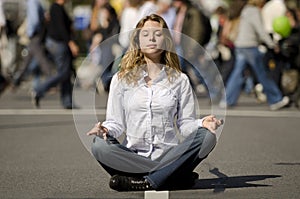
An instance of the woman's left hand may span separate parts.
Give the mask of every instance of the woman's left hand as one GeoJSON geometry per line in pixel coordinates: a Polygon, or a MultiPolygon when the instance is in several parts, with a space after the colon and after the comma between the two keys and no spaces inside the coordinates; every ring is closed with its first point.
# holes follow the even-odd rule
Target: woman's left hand
{"type": "Polygon", "coordinates": [[[214,115],[210,115],[205,117],[204,117],[202,122],[202,126],[205,128],[206,128],[213,133],[215,133],[215,132],[218,128],[220,126],[223,124],[223,120],[218,120],[214,115]]]}

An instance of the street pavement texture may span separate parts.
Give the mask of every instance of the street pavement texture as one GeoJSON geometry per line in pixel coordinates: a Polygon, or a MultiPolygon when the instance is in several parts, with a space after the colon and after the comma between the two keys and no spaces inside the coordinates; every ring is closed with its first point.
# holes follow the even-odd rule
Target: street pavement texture
{"type": "MultiPolygon", "coordinates": [[[[1,155],[0,166],[0,198],[127,198],[145,198],[145,192],[117,192],[108,188],[109,176],[99,165],[82,142],[75,125],[72,110],[65,110],[60,106],[58,93],[48,94],[41,102],[41,109],[35,109],[32,105],[29,90],[21,87],[17,92],[5,91],[0,97],[0,151],[1,155]]],[[[228,198],[232,199],[249,198],[253,199],[270,198],[280,198],[294,199],[299,198],[300,192],[300,135],[299,131],[300,123],[300,111],[294,107],[287,108],[273,112],[269,111],[267,104],[260,104],[255,101],[254,97],[242,95],[237,108],[227,110],[226,119],[222,133],[216,147],[208,157],[196,169],[200,176],[193,188],[188,190],[168,191],[168,198],[228,198]]],[[[102,93],[95,95],[96,109],[98,110],[97,119],[101,121],[105,118],[105,111],[107,95],[102,93]]],[[[209,104],[206,98],[202,98],[198,101],[202,106],[204,115],[209,113],[209,104]]],[[[76,98],[84,98],[87,92],[76,87],[75,92],[76,98]]],[[[94,121],[90,121],[86,116],[86,126],[92,127],[94,121]]],[[[73,110],[79,112],[90,106],[86,104],[81,109],[73,110]]],[[[85,114],[83,111],[82,118],[85,114]]]]}

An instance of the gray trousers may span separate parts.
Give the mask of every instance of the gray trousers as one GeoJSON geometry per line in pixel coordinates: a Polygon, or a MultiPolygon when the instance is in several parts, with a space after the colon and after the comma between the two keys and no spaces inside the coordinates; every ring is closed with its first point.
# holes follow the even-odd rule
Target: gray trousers
{"type": "Polygon", "coordinates": [[[178,145],[173,147],[158,160],[153,160],[139,155],[133,151],[120,144],[114,137],[108,137],[107,141],[99,137],[95,137],[92,147],[92,152],[96,159],[107,172],[111,175],[120,174],[118,175],[137,176],[143,176],[149,181],[153,188],[158,189],[162,187],[167,183],[173,179],[181,179],[191,174],[200,162],[207,157],[214,147],[216,143],[216,135],[204,128],[200,128],[191,134],[182,142],[178,145]]]}
{"type": "Polygon", "coordinates": [[[35,59],[42,73],[47,76],[50,75],[50,71],[56,68],[55,65],[50,59],[47,55],[46,52],[44,45],[41,40],[40,35],[36,35],[30,39],[30,43],[28,45],[28,49],[29,53],[20,66],[18,73],[15,78],[16,83],[19,84],[23,79],[26,73],[31,62],[35,59]]]}

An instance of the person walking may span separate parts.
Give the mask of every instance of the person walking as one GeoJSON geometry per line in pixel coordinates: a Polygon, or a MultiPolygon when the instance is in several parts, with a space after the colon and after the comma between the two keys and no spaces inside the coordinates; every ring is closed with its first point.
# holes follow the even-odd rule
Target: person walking
{"type": "MultiPolygon", "coordinates": [[[[0,38],[1,42],[0,47],[0,51],[4,48],[2,41],[2,36],[7,33],[5,33],[6,29],[5,30],[6,24],[6,19],[4,14],[3,5],[3,0],[0,0],[0,38]]],[[[2,62],[3,56],[2,58],[2,53],[0,52],[0,95],[5,90],[8,85],[9,84],[7,79],[6,78],[2,73],[2,62]]]]}
{"type": "Polygon", "coordinates": [[[108,91],[113,71],[112,68],[113,64],[112,61],[114,60],[117,53],[113,50],[119,47],[118,38],[113,36],[118,34],[120,30],[120,26],[118,17],[116,12],[108,0],[94,0],[92,8],[92,15],[90,23],[90,29],[92,32],[92,39],[89,51],[92,63],[98,65],[100,69],[101,76],[100,77],[105,91],[108,91]]]}
{"type": "Polygon", "coordinates": [[[262,53],[259,51],[258,47],[261,41],[265,43],[270,49],[276,49],[275,45],[268,34],[264,29],[264,28],[261,16],[260,9],[264,5],[265,0],[248,0],[247,5],[243,9],[241,14],[237,38],[234,42],[235,46],[235,65],[230,75],[226,85],[225,93],[219,105],[224,108],[230,106],[236,106],[241,90],[242,85],[244,81],[243,72],[246,66],[246,63],[248,63],[254,72],[259,83],[263,84],[264,92],[267,96],[267,100],[269,104],[271,110],[277,110],[284,107],[289,103],[289,99],[287,96],[283,96],[280,90],[273,80],[267,76],[266,67],[264,66],[263,57],[262,53]]]}
{"type": "Polygon", "coordinates": [[[56,65],[57,71],[55,75],[51,76],[44,82],[39,85],[35,90],[33,94],[33,98],[35,106],[38,107],[40,106],[40,100],[51,87],[58,85],[60,86],[61,103],[65,109],[73,109],[72,100],[72,85],[71,81],[72,67],[72,62],[73,58],[77,56],[79,52],[79,49],[72,36],[72,27],[71,29],[72,22],[65,10],[64,7],[66,0],[57,0],[50,6],[50,20],[47,29],[46,46],[52,57],[56,65]]]}
{"type": "Polygon", "coordinates": [[[215,74],[208,74],[211,72],[205,69],[208,68],[213,68],[208,66],[211,65],[210,60],[205,60],[203,50],[200,48],[205,46],[209,40],[211,36],[211,25],[209,19],[198,6],[189,0],[173,0],[173,5],[176,9],[177,13],[173,29],[174,30],[173,35],[176,46],[177,53],[180,55],[180,60],[182,71],[186,73],[190,78],[193,87],[198,95],[198,85],[204,85],[210,96],[212,101],[216,101],[218,97],[219,93],[218,88],[216,88],[214,81],[216,79],[215,74]],[[206,21],[208,23],[203,23],[206,21]],[[192,78],[194,76],[197,78],[192,78]]]}
{"type": "Polygon", "coordinates": [[[23,61],[19,69],[14,76],[13,81],[13,86],[18,87],[22,82],[24,77],[30,68],[30,64],[34,63],[34,68],[36,68],[31,71],[37,71],[38,69],[46,76],[50,76],[50,71],[54,69],[55,67],[54,63],[50,60],[46,52],[44,44],[44,39],[46,32],[46,28],[45,9],[43,8],[40,0],[27,0],[27,8],[26,29],[27,35],[30,41],[27,47],[28,51],[28,54],[23,61]]]}
{"type": "Polygon", "coordinates": [[[120,17],[120,34],[118,38],[119,42],[123,49],[123,51],[126,51],[129,45],[130,31],[132,31],[137,23],[138,21],[138,10],[141,3],[141,1],[139,0],[127,0],[126,3],[127,3],[125,8],[124,8],[120,17]]]}
{"type": "Polygon", "coordinates": [[[110,188],[119,191],[139,191],[153,189],[157,190],[174,188],[179,186],[188,187],[192,186],[198,174],[192,172],[200,162],[208,156],[216,144],[216,129],[223,123],[212,115],[207,116],[201,119],[196,118],[195,108],[197,103],[188,78],[180,69],[179,60],[174,48],[172,37],[163,18],[156,14],[152,14],[141,19],[132,35],[131,42],[128,50],[122,59],[120,69],[113,77],[108,99],[106,121],[97,123],[86,135],[96,135],[92,144],[92,152],[96,159],[107,172],[112,176],[109,183],[110,188]],[[124,145],[120,144],[117,138],[126,131],[126,139],[124,145]],[[185,139],[180,144],[176,134],[175,126],[178,127],[178,131],[185,139]]]}

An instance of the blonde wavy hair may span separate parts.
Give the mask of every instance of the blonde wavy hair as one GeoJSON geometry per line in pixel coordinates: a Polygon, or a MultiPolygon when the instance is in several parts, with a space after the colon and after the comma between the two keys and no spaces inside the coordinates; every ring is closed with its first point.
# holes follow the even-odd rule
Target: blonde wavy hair
{"type": "Polygon", "coordinates": [[[136,84],[138,80],[142,77],[142,73],[146,66],[145,55],[141,51],[139,43],[139,37],[140,31],[143,27],[146,21],[153,21],[157,22],[161,25],[163,29],[164,41],[164,47],[163,51],[161,55],[161,60],[160,64],[164,65],[168,78],[170,82],[179,75],[181,71],[178,57],[175,51],[174,43],[171,35],[167,25],[163,18],[156,14],[152,14],[145,17],[138,22],[135,29],[132,34],[129,47],[127,51],[123,57],[121,61],[120,68],[118,75],[119,79],[125,80],[126,83],[131,84],[131,83],[136,84]]]}

